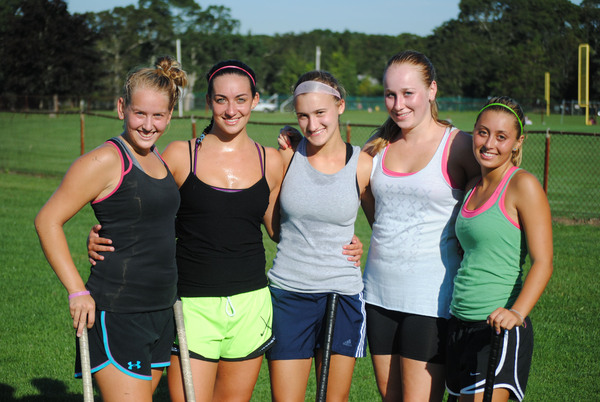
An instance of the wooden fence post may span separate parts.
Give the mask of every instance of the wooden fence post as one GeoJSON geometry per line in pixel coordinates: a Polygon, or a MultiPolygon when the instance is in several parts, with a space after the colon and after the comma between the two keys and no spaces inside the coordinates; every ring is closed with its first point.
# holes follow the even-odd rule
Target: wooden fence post
{"type": "Polygon", "coordinates": [[[80,153],[82,156],[85,152],[85,129],[84,114],[82,111],[80,114],[80,153]]]}
{"type": "Polygon", "coordinates": [[[548,183],[549,169],[550,147],[550,129],[548,128],[546,132],[545,153],[544,169],[543,186],[544,191],[547,196],[548,190],[548,183]]]}

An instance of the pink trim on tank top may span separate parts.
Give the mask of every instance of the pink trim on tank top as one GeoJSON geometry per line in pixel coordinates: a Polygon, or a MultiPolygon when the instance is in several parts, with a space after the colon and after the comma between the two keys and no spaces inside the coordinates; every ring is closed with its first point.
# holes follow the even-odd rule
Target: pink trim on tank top
{"type": "Polygon", "coordinates": [[[95,204],[104,200],[108,198],[114,194],[119,188],[122,183],[124,176],[130,172],[132,168],[133,164],[128,154],[126,153],[127,158],[129,162],[129,168],[124,172],[124,161],[123,156],[118,146],[112,142],[107,142],[116,148],[118,152],[121,163],[121,175],[118,183],[116,187],[109,194],[102,198],[94,201],[91,204],[95,204]]]}
{"type": "Polygon", "coordinates": [[[389,169],[385,167],[385,160],[389,147],[389,143],[385,148],[381,163],[383,172],[388,175],[390,176],[397,177],[403,177],[413,175],[418,172],[404,173],[396,172],[389,169]]]}
{"type": "MultiPolygon", "coordinates": [[[[454,189],[459,189],[452,180],[448,172],[447,166],[448,164],[448,151],[450,143],[449,138],[452,131],[449,132],[446,141],[443,151],[442,156],[441,168],[442,174],[446,182],[450,187],[454,189]]],[[[390,176],[397,177],[404,177],[416,174],[419,172],[402,173],[393,171],[385,167],[385,160],[389,146],[388,144],[385,149],[382,158],[382,169],[384,173],[390,176]]],[[[442,139],[442,142],[446,136],[446,130],[442,139]]],[[[425,165],[428,166],[431,160],[425,165]]],[[[437,148],[436,151],[437,154],[437,148]]]]}
{"type": "Polygon", "coordinates": [[[441,168],[443,176],[449,186],[454,189],[458,189],[459,188],[456,184],[452,179],[448,172],[448,163],[449,149],[451,141],[450,140],[450,136],[452,131],[451,129],[445,144],[442,156],[442,164],[441,168]]]}
{"type": "MultiPolygon", "coordinates": [[[[465,201],[461,210],[462,216],[466,218],[472,218],[486,211],[494,205],[512,174],[519,167],[513,166],[505,175],[498,185],[490,198],[481,206],[473,210],[468,210],[467,205],[474,192],[473,189],[465,201]]],[[[499,207],[502,213],[516,228],[520,229],[520,225],[509,216],[506,210],[504,201],[506,193],[506,191],[504,191],[501,196],[499,202],[499,207]]]]}

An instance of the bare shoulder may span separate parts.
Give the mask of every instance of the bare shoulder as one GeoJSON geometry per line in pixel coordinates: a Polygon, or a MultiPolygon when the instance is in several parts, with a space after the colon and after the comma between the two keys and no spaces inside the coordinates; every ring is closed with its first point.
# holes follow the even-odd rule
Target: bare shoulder
{"type": "Polygon", "coordinates": [[[174,141],[170,142],[162,153],[163,158],[167,158],[167,155],[174,158],[179,158],[185,153],[187,156],[189,153],[189,141],[174,141]]]}
{"type": "Polygon", "coordinates": [[[363,151],[361,151],[359,155],[358,164],[358,170],[361,171],[365,170],[369,172],[369,176],[372,169],[373,161],[373,157],[369,154],[363,151]]]}
{"type": "Polygon", "coordinates": [[[67,172],[57,192],[58,199],[68,200],[78,205],[78,209],[84,203],[105,195],[112,191],[118,182],[121,175],[122,163],[122,157],[115,146],[105,143],[75,160],[67,172]]]}
{"type": "Polygon", "coordinates": [[[509,189],[511,187],[521,196],[525,197],[529,195],[541,194],[545,194],[542,186],[536,176],[529,172],[523,169],[521,169],[516,172],[511,180],[509,189]]]}
{"type": "Polygon", "coordinates": [[[98,169],[103,170],[110,166],[120,166],[121,156],[116,147],[108,143],[103,143],[103,144],[83,155],[76,160],[73,164],[73,166],[81,166],[83,165],[88,168],[93,170],[98,169]]]}
{"type": "Polygon", "coordinates": [[[506,202],[515,206],[519,213],[532,214],[550,214],[549,202],[541,184],[533,174],[521,169],[515,173],[508,185],[506,195],[506,202]]]}
{"type": "Polygon", "coordinates": [[[283,163],[283,159],[281,153],[276,149],[272,147],[264,147],[265,149],[265,153],[267,157],[267,164],[271,165],[272,166],[277,166],[281,167],[283,163]]]}
{"type": "Polygon", "coordinates": [[[189,159],[189,145],[190,141],[174,141],[169,143],[165,149],[161,154],[167,165],[171,167],[176,166],[181,163],[185,163],[186,167],[189,159]]]}
{"type": "Polygon", "coordinates": [[[357,177],[359,184],[361,188],[361,193],[366,187],[369,183],[372,170],[373,162],[373,157],[367,153],[362,150],[359,155],[357,169],[357,177]]]}
{"type": "Polygon", "coordinates": [[[473,153],[473,140],[471,134],[465,132],[456,128],[452,133],[450,140],[451,142],[448,153],[448,165],[451,175],[456,182],[465,184],[475,177],[480,175],[480,167],[473,153]]]}
{"type": "Polygon", "coordinates": [[[267,178],[272,188],[278,187],[280,185],[283,178],[284,164],[283,159],[280,153],[277,149],[270,147],[264,147],[265,151],[266,161],[266,169],[268,177],[267,178]]]}
{"type": "Polygon", "coordinates": [[[454,129],[451,135],[452,147],[458,151],[467,151],[472,152],[472,144],[473,142],[472,135],[466,132],[459,129],[454,129]]]}

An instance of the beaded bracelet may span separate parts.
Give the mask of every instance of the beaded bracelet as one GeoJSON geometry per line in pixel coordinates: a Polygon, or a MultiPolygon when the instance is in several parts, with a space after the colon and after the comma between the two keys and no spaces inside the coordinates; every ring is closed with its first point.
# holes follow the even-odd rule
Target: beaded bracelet
{"type": "Polygon", "coordinates": [[[511,309],[508,310],[516,314],[521,318],[522,322],[521,326],[522,325],[525,329],[526,328],[526,324],[524,318],[521,313],[516,310],[515,310],[511,308],[511,309]]]}
{"type": "Polygon", "coordinates": [[[74,293],[68,295],[68,299],[70,300],[75,297],[86,295],[89,295],[90,293],[89,289],[84,291],[82,291],[74,293]]]}

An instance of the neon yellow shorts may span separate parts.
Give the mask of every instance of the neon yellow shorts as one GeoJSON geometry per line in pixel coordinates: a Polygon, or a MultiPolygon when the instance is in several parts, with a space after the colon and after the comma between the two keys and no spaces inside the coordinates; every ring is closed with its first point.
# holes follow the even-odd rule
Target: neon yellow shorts
{"type": "MultiPolygon", "coordinates": [[[[250,359],[263,355],[274,343],[272,332],[272,307],[270,290],[266,287],[258,290],[226,297],[181,297],[189,352],[191,358],[210,361],[227,360],[233,361],[250,359]]],[[[178,354],[178,343],[176,339],[172,354],[178,354]]]]}

